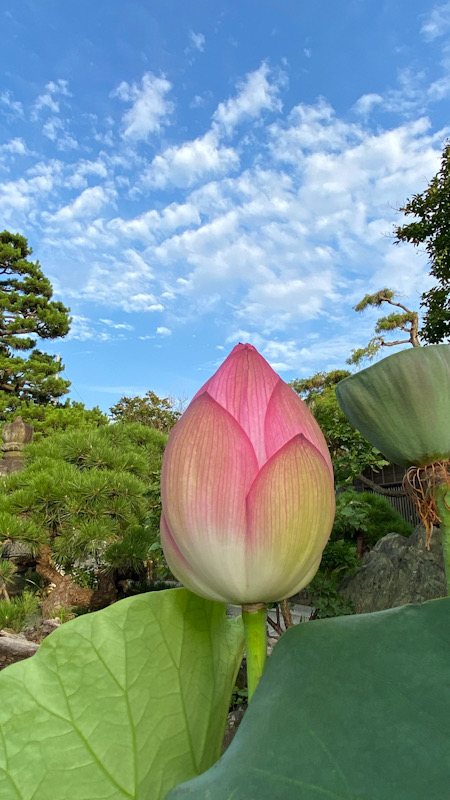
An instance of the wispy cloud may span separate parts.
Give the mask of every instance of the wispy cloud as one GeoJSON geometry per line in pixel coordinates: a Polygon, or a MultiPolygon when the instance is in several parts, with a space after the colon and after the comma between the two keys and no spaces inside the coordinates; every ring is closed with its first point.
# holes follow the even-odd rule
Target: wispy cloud
{"type": "Polygon", "coordinates": [[[163,76],[157,77],[152,72],[148,72],[143,75],[140,86],[136,83],[121,82],[110,96],[119,98],[122,102],[131,102],[133,106],[122,116],[124,138],[132,140],[147,140],[150,134],[158,133],[164,125],[169,124],[169,119],[174,107],[172,102],[166,98],[173,85],[163,76]]]}
{"type": "Polygon", "coordinates": [[[445,35],[450,29],[450,2],[446,2],[435,6],[422,25],[421,32],[426,41],[433,41],[437,38],[445,35]]]}
{"type": "Polygon", "coordinates": [[[196,33],[190,30],[189,35],[190,44],[187,50],[189,51],[196,50],[203,53],[205,46],[205,38],[204,34],[200,33],[196,33]]]}
{"type": "Polygon", "coordinates": [[[192,141],[168,148],[160,155],[155,156],[149,168],[144,174],[142,181],[143,186],[162,189],[169,185],[181,187],[191,186],[204,177],[223,174],[237,167],[239,163],[239,156],[232,148],[220,145],[216,131],[208,131],[206,134],[192,141]]]}
{"type": "MultiPolygon", "coordinates": [[[[92,121],[92,128],[113,131],[114,149],[94,137],[89,140],[89,149],[59,151],[61,138],[73,123],[67,109],[58,115],[42,104],[39,129],[57,119],[53,138],[46,136],[49,157],[44,160],[33,152],[26,137],[12,136],[3,147],[8,164],[24,155],[33,166],[0,184],[0,210],[6,223],[41,231],[42,260],[57,277],[57,292],[75,309],[72,338],[105,342],[117,338],[153,338],[153,347],[159,347],[187,321],[212,320],[223,341],[245,334],[279,370],[298,369],[299,364],[313,365],[322,351],[329,365],[338,365],[361,336],[347,325],[348,314],[362,294],[386,284],[407,293],[415,304],[427,281],[426,257],[392,247],[390,235],[397,216],[394,207],[422,188],[436,171],[446,130],[433,130],[428,116],[416,112],[431,102],[431,92],[444,97],[444,71],[432,81],[413,72],[401,75],[396,86],[361,96],[348,112],[337,112],[324,97],[282,109],[287,87],[285,75],[264,63],[241,79],[229,97],[218,103],[210,119],[199,112],[195,139],[187,131],[172,129],[170,144],[155,137],[170,120],[172,86],[168,79],[148,72],[136,83],[121,82],[113,97],[130,105],[122,118],[122,138],[116,135],[113,117],[92,121]],[[143,336],[137,321],[143,313],[150,322],[143,336]],[[151,149],[137,144],[155,134],[151,149]],[[95,321],[88,310],[92,305],[103,314],[95,321]],[[411,118],[400,117],[408,106],[411,118]],[[396,117],[385,118],[388,108],[396,117]]],[[[68,96],[47,87],[45,91],[58,103],[68,96]]]]}
{"type": "Polygon", "coordinates": [[[4,91],[0,93],[0,103],[2,107],[2,111],[7,114],[7,116],[14,118],[24,118],[24,113],[23,106],[21,102],[13,99],[13,94],[9,91],[4,91]]]}
{"type": "Polygon", "coordinates": [[[222,127],[227,134],[231,134],[236,126],[246,120],[257,118],[264,111],[281,111],[282,103],[279,95],[282,87],[286,85],[287,78],[284,72],[278,71],[277,75],[271,72],[267,64],[263,63],[258,69],[247,74],[244,80],[237,83],[237,94],[226,101],[219,104],[213,116],[213,120],[218,126],[222,127]]]}
{"type": "Polygon", "coordinates": [[[56,81],[51,81],[45,86],[46,91],[38,96],[35,101],[32,108],[31,117],[34,121],[38,119],[41,112],[49,112],[55,114],[59,113],[60,109],[60,98],[65,97],[72,97],[68,87],[68,82],[65,80],[59,79],[56,81]]]}

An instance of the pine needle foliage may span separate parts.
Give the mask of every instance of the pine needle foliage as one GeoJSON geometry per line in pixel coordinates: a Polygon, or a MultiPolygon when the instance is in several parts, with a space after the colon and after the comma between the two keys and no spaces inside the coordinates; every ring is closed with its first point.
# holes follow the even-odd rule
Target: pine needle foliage
{"type": "Polygon", "coordinates": [[[151,545],[158,540],[160,511],[159,480],[163,452],[167,437],[160,432],[140,425],[123,423],[58,433],[26,447],[26,465],[24,470],[5,478],[0,485],[0,526],[3,543],[22,542],[35,556],[44,548],[50,548],[52,564],[68,573],[81,568],[115,570],[123,574],[131,570],[136,577],[143,573],[145,561],[151,557],[151,545]]]}
{"type": "Polygon", "coordinates": [[[67,393],[70,383],[58,376],[62,366],[51,356],[36,349],[37,339],[53,339],[67,335],[70,323],[69,310],[60,302],[52,300],[53,291],[50,282],[43,273],[38,262],[29,262],[28,257],[32,252],[25,237],[5,231],[0,233],[0,416],[15,410],[23,402],[33,402],[38,405],[47,404],[67,393]],[[32,351],[28,356],[24,355],[27,351],[32,351]]]}

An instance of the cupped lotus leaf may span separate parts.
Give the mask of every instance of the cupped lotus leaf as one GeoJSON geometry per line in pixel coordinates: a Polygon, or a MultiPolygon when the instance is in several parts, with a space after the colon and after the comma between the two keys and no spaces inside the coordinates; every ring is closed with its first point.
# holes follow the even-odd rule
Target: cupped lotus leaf
{"type": "Polygon", "coordinates": [[[369,614],[344,616],[297,625],[289,629],[276,645],[244,718],[230,747],[212,768],[197,778],[172,790],[165,800],[446,800],[450,795],[450,729],[449,722],[450,692],[449,671],[450,597],[369,614]]]}
{"type": "Polygon", "coordinates": [[[341,409],[356,428],[389,460],[402,467],[419,466],[450,458],[450,345],[442,344],[405,350],[394,354],[342,381],[336,386],[336,395],[341,409]]]}

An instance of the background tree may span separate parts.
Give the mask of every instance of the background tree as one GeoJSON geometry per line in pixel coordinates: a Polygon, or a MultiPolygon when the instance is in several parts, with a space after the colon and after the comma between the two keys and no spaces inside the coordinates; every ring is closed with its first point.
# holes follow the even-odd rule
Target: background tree
{"type": "Polygon", "coordinates": [[[438,283],[422,296],[421,307],[425,309],[424,323],[420,332],[424,341],[429,344],[435,344],[448,340],[450,333],[450,144],[448,140],[443,151],[440,169],[424,192],[413,196],[400,210],[408,216],[414,216],[415,220],[395,228],[396,242],[409,242],[416,246],[424,245],[430,262],[430,273],[438,283]]]}
{"type": "Polygon", "coordinates": [[[43,339],[52,339],[65,336],[68,332],[70,323],[69,310],[60,302],[52,300],[52,286],[40,268],[39,262],[32,262],[27,259],[32,252],[25,237],[5,231],[0,234],[0,416],[9,410],[13,410],[23,401],[45,404],[67,393],[70,383],[58,376],[63,367],[54,357],[35,349],[36,337],[43,339]],[[18,355],[31,350],[28,356],[18,355]]]}
{"type": "Polygon", "coordinates": [[[327,373],[321,372],[307,379],[296,379],[290,383],[295,391],[304,399],[321,428],[326,440],[332,459],[337,489],[354,481],[364,470],[369,469],[376,471],[388,463],[380,453],[351,424],[342,412],[336,399],[335,386],[341,380],[351,374],[345,370],[337,370],[327,373]]]}
{"type": "Polygon", "coordinates": [[[175,410],[173,402],[170,398],[159,398],[153,391],[148,391],[143,398],[138,396],[131,398],[125,396],[120,399],[119,402],[110,409],[112,419],[115,421],[128,422],[135,422],[155,429],[164,433],[169,433],[172,428],[181,415],[181,411],[175,410]]]}
{"type": "Polygon", "coordinates": [[[419,335],[419,317],[418,312],[410,310],[403,304],[395,300],[396,293],[387,287],[373,294],[367,294],[353,309],[360,313],[369,306],[381,307],[384,303],[402,310],[399,312],[392,312],[387,316],[379,318],[375,326],[376,336],[371,339],[366,347],[353,350],[351,356],[347,359],[347,363],[353,365],[359,365],[362,360],[371,361],[381,348],[396,346],[403,344],[410,344],[415,347],[421,346],[419,335]],[[407,338],[397,339],[392,341],[386,340],[385,334],[393,331],[401,331],[407,334],[407,338]]]}
{"type": "Polygon", "coordinates": [[[160,471],[166,436],[158,431],[136,424],[118,424],[60,432],[27,447],[25,469],[4,479],[0,487],[0,526],[3,557],[9,557],[18,551],[26,560],[34,559],[36,574],[50,583],[51,589],[43,605],[46,617],[55,607],[86,606],[97,608],[116,600],[118,580],[129,578],[135,579],[146,575],[146,566],[152,558],[152,546],[159,541],[160,492],[160,471]]]}

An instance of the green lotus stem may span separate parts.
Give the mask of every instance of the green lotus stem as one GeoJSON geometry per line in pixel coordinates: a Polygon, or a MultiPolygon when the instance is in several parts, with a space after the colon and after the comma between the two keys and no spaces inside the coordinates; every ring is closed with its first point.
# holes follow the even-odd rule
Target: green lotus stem
{"type": "Polygon", "coordinates": [[[447,593],[450,597],[450,485],[444,483],[437,488],[436,495],[436,503],[439,517],[441,521],[440,525],[440,529],[442,533],[442,539],[444,558],[444,563],[447,586],[447,593]]]}
{"type": "Polygon", "coordinates": [[[267,608],[265,604],[247,604],[242,606],[242,615],[244,626],[246,649],[247,679],[248,689],[248,701],[250,701],[258,684],[264,669],[267,652],[267,633],[266,629],[267,617],[267,608]]]}

